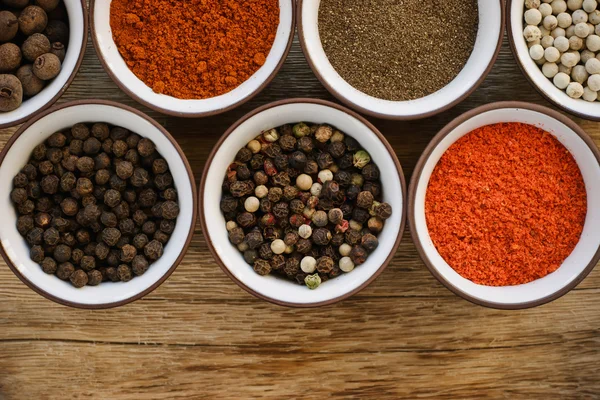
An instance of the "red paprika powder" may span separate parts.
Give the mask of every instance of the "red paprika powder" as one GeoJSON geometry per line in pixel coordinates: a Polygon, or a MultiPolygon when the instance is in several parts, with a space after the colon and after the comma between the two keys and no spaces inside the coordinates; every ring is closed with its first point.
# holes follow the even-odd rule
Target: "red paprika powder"
{"type": "Polygon", "coordinates": [[[454,270],[464,277],[478,284],[492,286],[504,286],[522,284],[541,278],[557,270],[577,245],[582,232],[587,210],[587,194],[581,173],[572,155],[554,136],[534,126],[520,123],[503,123],[483,127],[467,134],[451,146],[441,158],[431,176],[426,195],[425,213],[430,236],[439,253],[454,270]]]}
{"type": "Polygon", "coordinates": [[[229,92],[251,77],[265,62],[274,41],[279,23],[279,0],[114,0],[111,4],[111,15],[110,22],[114,40],[122,57],[134,74],[156,92],[183,99],[203,99],[217,96],[229,92]]]}

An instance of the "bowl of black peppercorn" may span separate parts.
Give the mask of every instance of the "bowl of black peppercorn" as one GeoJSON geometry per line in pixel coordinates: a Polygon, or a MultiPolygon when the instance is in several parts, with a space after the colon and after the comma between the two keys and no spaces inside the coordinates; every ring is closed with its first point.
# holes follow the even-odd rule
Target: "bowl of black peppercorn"
{"type": "Polygon", "coordinates": [[[88,31],[87,0],[0,0],[0,128],[14,126],[24,122],[36,114],[51,106],[67,89],[75,77],[82,62],[87,42],[88,31]]]}
{"type": "Polygon", "coordinates": [[[185,155],[173,137],[155,121],[135,109],[113,102],[91,100],[66,103],[42,112],[20,128],[5,146],[0,156],[0,199],[3,222],[0,227],[0,253],[16,276],[34,291],[55,302],[72,307],[92,309],[117,307],[139,299],[157,288],[171,275],[183,258],[193,237],[197,209],[195,179],[185,155]]]}
{"type": "Polygon", "coordinates": [[[364,289],[377,278],[386,279],[383,273],[395,255],[401,240],[405,225],[406,184],[400,164],[393,149],[382,134],[363,117],[346,108],[330,102],[314,99],[291,99],[265,105],[244,116],[229,129],[215,146],[207,161],[200,185],[200,219],[208,247],[219,266],[235,283],[254,296],[278,305],[303,308],[330,305],[348,298],[364,289]]]}

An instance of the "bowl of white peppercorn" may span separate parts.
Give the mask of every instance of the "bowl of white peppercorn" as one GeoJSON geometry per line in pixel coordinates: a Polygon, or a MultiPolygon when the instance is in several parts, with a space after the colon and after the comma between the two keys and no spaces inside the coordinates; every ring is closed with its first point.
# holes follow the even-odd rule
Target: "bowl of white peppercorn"
{"type": "Polygon", "coordinates": [[[510,0],[507,2],[508,18],[508,34],[511,47],[519,66],[530,83],[548,100],[569,113],[591,120],[600,120],[600,53],[600,9],[597,0],[510,0]]]}
{"type": "Polygon", "coordinates": [[[156,289],[172,274],[184,257],[193,237],[197,211],[195,178],[185,155],[173,137],[158,123],[139,111],[118,103],[98,100],[67,102],[40,113],[23,125],[9,140],[0,155],[0,187],[1,198],[0,253],[14,274],[35,292],[59,304],[84,309],[102,309],[119,307],[139,299],[156,289]],[[172,215],[165,215],[167,202],[171,207],[172,215]]]}
{"type": "Polygon", "coordinates": [[[326,101],[313,99],[291,99],[265,105],[244,116],[229,129],[215,146],[206,163],[199,190],[199,209],[202,228],[208,247],[219,266],[235,283],[254,296],[279,305],[291,307],[316,307],[336,303],[361,291],[382,273],[396,253],[405,227],[406,185],[402,169],[393,149],[382,134],[364,118],[344,107],[326,101]]]}
{"type": "Polygon", "coordinates": [[[418,0],[407,0],[400,2],[366,2],[359,0],[298,0],[297,7],[299,41],[307,60],[316,76],[331,93],[347,105],[363,113],[380,118],[399,120],[410,120],[429,117],[451,108],[469,96],[484,80],[492,68],[499,53],[504,35],[505,11],[503,0],[457,0],[438,2],[425,2],[418,0]]]}
{"type": "MultiPolygon", "coordinates": [[[[19,27],[19,31],[13,39],[3,45],[12,46],[17,54],[21,67],[0,71],[0,101],[0,128],[14,126],[24,122],[33,116],[49,107],[62,96],[74,79],[83,60],[88,36],[88,27],[87,4],[85,0],[63,0],[62,4],[58,2],[35,2],[43,8],[33,5],[26,8],[33,8],[39,12],[44,23],[32,31],[46,42],[50,41],[51,47],[50,53],[56,54],[60,63],[60,71],[56,76],[52,74],[53,79],[46,80],[39,78],[35,74],[35,59],[27,58],[26,44],[19,38],[25,34],[23,28],[19,27]],[[50,31],[52,27],[62,24],[66,29],[50,31]],[[60,4],[56,9],[46,8],[56,4],[60,4]],[[33,75],[27,73],[27,68],[33,69],[33,75]],[[61,22],[68,20],[68,28],[61,22]]],[[[18,13],[22,7],[28,6],[30,2],[26,1],[0,2],[0,11],[10,18],[10,13],[18,13]],[[4,4],[9,8],[5,11],[4,4]]]]}

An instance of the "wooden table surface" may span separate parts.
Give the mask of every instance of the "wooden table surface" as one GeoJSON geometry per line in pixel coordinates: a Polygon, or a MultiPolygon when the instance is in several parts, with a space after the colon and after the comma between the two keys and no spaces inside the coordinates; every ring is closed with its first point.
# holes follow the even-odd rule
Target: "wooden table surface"
{"type": "MultiPolygon", "coordinates": [[[[528,398],[600,398],[600,268],[594,272],[574,291],[551,304],[526,311],[497,311],[476,306],[458,298],[436,281],[422,264],[407,232],[394,261],[368,289],[337,305],[311,310],[286,309],[256,299],[231,282],[211,258],[199,225],[188,254],[171,278],[146,298],[118,309],[103,311],[81,311],[57,305],[32,292],[13,275],[3,261],[0,266],[0,399],[92,398],[96,399],[295,398],[437,398],[528,398]]],[[[250,110],[274,100],[295,97],[332,98],[312,74],[296,41],[280,74],[258,97],[232,112],[205,119],[177,119],[158,114],[138,105],[117,88],[104,72],[90,44],[81,71],[61,101],[90,98],[108,99],[122,102],[145,111],[166,127],[180,142],[199,180],[208,152],[228,126],[250,110]]],[[[505,41],[499,61],[481,87],[462,104],[433,118],[411,122],[393,122],[370,119],[391,141],[409,179],[420,153],[437,131],[459,114],[485,103],[504,100],[521,100],[547,105],[521,74],[505,41]]],[[[600,145],[600,129],[595,122],[577,121],[600,145]]],[[[0,130],[0,145],[4,145],[15,129],[0,130]]]]}

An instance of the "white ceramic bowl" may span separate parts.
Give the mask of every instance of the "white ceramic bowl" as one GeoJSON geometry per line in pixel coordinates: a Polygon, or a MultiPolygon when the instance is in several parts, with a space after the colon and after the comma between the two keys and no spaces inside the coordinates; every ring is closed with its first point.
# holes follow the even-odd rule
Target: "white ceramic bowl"
{"type": "Polygon", "coordinates": [[[24,283],[40,294],[58,303],[74,307],[95,309],[117,307],[136,300],[151,292],[167,279],[181,261],[193,236],[196,217],[196,195],[195,182],[191,169],[183,152],[171,135],[156,122],[135,109],[116,103],[104,101],[78,101],[57,106],[37,116],[22,127],[9,141],[0,155],[0,210],[0,218],[3,222],[0,226],[0,252],[11,269],[24,283]],[[78,289],[54,276],[45,274],[39,265],[29,259],[29,247],[16,229],[16,212],[9,195],[12,189],[12,179],[26,163],[33,148],[52,134],[80,122],[103,122],[122,127],[154,141],[160,153],[168,161],[179,197],[180,212],[175,230],[164,250],[164,255],[148,269],[144,275],[137,277],[126,283],[105,282],[95,287],[88,286],[78,289]]]}
{"type": "Polygon", "coordinates": [[[409,218],[412,236],[421,257],[434,276],[449,289],[464,298],[478,304],[494,308],[509,309],[518,309],[538,306],[554,300],[565,294],[583,280],[600,259],[600,208],[596,205],[600,204],[600,153],[591,138],[575,123],[553,110],[532,104],[515,102],[493,103],[465,113],[445,127],[432,141],[417,164],[411,183],[409,198],[409,218]],[[460,138],[477,128],[491,124],[504,122],[520,122],[537,126],[552,134],[571,152],[581,171],[587,191],[588,211],[581,239],[574,250],[557,271],[542,278],[526,284],[506,287],[491,287],[476,284],[464,278],[454,271],[438,253],[429,235],[425,217],[425,202],[426,192],[432,172],[445,151],[460,138]]]}
{"type": "Polygon", "coordinates": [[[395,254],[400,242],[405,225],[406,191],[404,176],[396,155],[386,139],[366,120],[348,109],[326,101],[310,99],[293,99],[267,104],[243,117],[229,129],[215,146],[207,161],[200,188],[200,212],[203,231],[212,254],[223,270],[239,285],[253,295],[276,304],[297,307],[313,307],[330,304],[351,296],[365,287],[383,271],[395,254]],[[379,236],[380,246],[370,255],[365,263],[352,271],[325,282],[315,291],[280,278],[259,276],[244,260],[241,253],[229,242],[224,218],[220,209],[221,188],[225,172],[239,150],[264,130],[299,121],[329,124],[358,140],[380,168],[384,200],[392,205],[393,213],[379,236]]]}
{"type": "Polygon", "coordinates": [[[66,55],[59,75],[53,80],[38,94],[29,99],[24,101],[20,107],[10,112],[0,113],[0,128],[18,125],[37,113],[51,106],[67,89],[73,80],[82,62],[84,55],[87,42],[88,32],[88,20],[86,2],[85,0],[63,0],[68,13],[70,33],[66,55]]]}
{"type": "Polygon", "coordinates": [[[554,85],[552,80],[544,76],[540,68],[530,56],[527,44],[523,36],[524,24],[524,0],[508,0],[507,6],[508,10],[508,35],[512,51],[524,75],[539,92],[550,102],[570,113],[587,119],[600,121],[600,102],[588,102],[582,99],[574,99],[568,96],[564,90],[559,89],[554,85]]]}
{"type": "Polygon", "coordinates": [[[280,14],[280,21],[274,43],[265,63],[253,76],[233,90],[225,94],[212,98],[197,100],[180,99],[165,95],[156,93],[136,76],[127,66],[120,54],[114,41],[110,24],[110,10],[111,0],[90,0],[90,13],[92,37],[98,56],[106,71],[120,88],[137,101],[159,112],[175,116],[194,118],[218,114],[232,109],[247,101],[260,92],[275,76],[283,64],[291,47],[295,29],[295,18],[293,0],[279,0],[280,14]]]}
{"type": "Polygon", "coordinates": [[[501,47],[504,31],[504,7],[501,0],[479,0],[479,29],[474,49],[466,65],[456,78],[445,87],[438,91],[425,97],[409,101],[391,101],[379,99],[368,95],[354,88],[337,73],[329,61],[321,43],[318,26],[318,19],[320,0],[298,0],[298,28],[300,41],[305,55],[311,67],[324,86],[335,96],[349,106],[363,113],[381,118],[405,120],[424,118],[446,110],[461,102],[481,84],[492,68],[501,47]]]}

